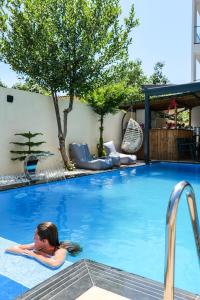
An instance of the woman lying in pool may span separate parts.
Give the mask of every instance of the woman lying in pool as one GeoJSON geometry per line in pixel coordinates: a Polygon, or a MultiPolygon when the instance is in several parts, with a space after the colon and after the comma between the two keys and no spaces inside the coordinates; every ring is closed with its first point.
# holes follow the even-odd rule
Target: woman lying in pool
{"type": "Polygon", "coordinates": [[[69,242],[59,242],[57,226],[50,222],[45,222],[38,225],[34,235],[34,243],[31,244],[19,245],[6,249],[7,252],[15,254],[24,255],[33,258],[46,265],[50,267],[55,268],[61,266],[64,262],[68,251],[71,255],[75,255],[82,251],[81,247],[78,244],[69,242]]]}

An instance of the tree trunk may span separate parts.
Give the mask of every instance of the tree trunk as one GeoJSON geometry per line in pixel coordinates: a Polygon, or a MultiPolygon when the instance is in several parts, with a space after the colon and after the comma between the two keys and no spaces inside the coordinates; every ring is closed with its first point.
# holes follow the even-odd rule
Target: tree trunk
{"type": "Polygon", "coordinates": [[[104,117],[105,116],[101,115],[99,121],[100,121],[100,125],[99,129],[100,131],[100,135],[98,149],[98,155],[99,157],[103,156],[104,152],[103,154],[103,133],[104,129],[103,125],[104,117]]]}
{"type": "Polygon", "coordinates": [[[58,103],[58,99],[57,94],[56,92],[52,92],[52,97],[53,99],[56,116],[57,123],[58,127],[58,134],[59,144],[60,148],[59,148],[64,164],[65,167],[67,167],[67,169],[70,169],[70,161],[68,156],[66,152],[65,141],[65,137],[62,130],[61,120],[60,116],[60,112],[58,103]]]}
{"type": "Polygon", "coordinates": [[[69,107],[63,111],[64,115],[64,122],[63,126],[64,130],[64,138],[66,138],[67,134],[67,128],[68,114],[72,111],[73,107],[74,97],[74,90],[70,92],[70,94],[69,107]]]}

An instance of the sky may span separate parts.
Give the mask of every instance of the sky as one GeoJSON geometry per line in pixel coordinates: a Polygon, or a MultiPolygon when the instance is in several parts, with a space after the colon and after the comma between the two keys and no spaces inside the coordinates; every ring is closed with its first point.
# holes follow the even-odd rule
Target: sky
{"type": "MultiPolygon", "coordinates": [[[[191,26],[192,22],[192,0],[187,0],[120,0],[124,15],[127,15],[129,11],[131,3],[134,3],[136,16],[139,20],[140,24],[137,28],[134,28],[132,34],[133,41],[129,48],[129,56],[130,60],[141,59],[143,69],[146,75],[150,76],[153,72],[153,68],[156,62],[164,62],[165,66],[163,70],[164,75],[166,75],[171,83],[179,84],[180,83],[191,82],[191,38],[192,30],[191,26]]],[[[15,74],[8,65],[0,63],[0,80],[9,87],[18,81],[16,72],[15,74]]]]}

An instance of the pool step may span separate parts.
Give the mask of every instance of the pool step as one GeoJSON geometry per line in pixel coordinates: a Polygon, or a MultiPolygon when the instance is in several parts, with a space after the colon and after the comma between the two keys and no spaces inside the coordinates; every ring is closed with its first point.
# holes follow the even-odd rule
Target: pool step
{"type": "Polygon", "coordinates": [[[73,263],[66,261],[60,268],[53,270],[41,264],[33,259],[26,257],[22,257],[24,256],[10,254],[5,252],[5,249],[18,244],[14,242],[0,237],[0,274],[7,277],[12,280],[26,287],[31,288],[42,282],[48,278],[54,275],[73,263]]]}
{"type": "MultiPolygon", "coordinates": [[[[114,268],[89,260],[81,260],[63,270],[51,278],[50,278],[36,287],[30,290],[20,297],[16,298],[22,300],[34,300],[38,299],[43,300],[61,300],[59,299],[75,300],[91,288],[95,286],[126,298],[134,300],[159,300],[163,299],[163,285],[155,281],[139,276],[114,268]]],[[[179,289],[175,289],[175,300],[200,300],[200,296],[179,289]]]]}

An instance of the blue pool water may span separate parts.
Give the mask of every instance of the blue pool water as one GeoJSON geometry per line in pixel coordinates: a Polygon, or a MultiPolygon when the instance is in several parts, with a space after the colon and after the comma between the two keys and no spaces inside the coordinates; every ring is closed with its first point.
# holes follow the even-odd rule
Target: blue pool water
{"type": "MultiPolygon", "coordinates": [[[[164,270],[165,226],[166,213],[169,197],[175,184],[182,180],[186,180],[190,182],[195,190],[198,210],[200,216],[200,165],[167,163],[158,163],[151,165],[124,169],[71,179],[64,181],[38,185],[0,192],[0,237],[20,243],[28,243],[32,241],[32,236],[35,228],[38,223],[49,220],[57,224],[61,240],[69,239],[80,243],[84,250],[77,258],[68,257],[72,262],[81,258],[89,258],[134,273],[163,282],[164,270]]],[[[175,286],[196,293],[200,294],[200,272],[186,199],[182,199],[178,210],[177,227],[175,286]]]]}
{"type": "Polygon", "coordinates": [[[0,275],[0,300],[12,300],[18,296],[19,295],[25,293],[28,289],[22,285],[4,276],[0,275]]]}

